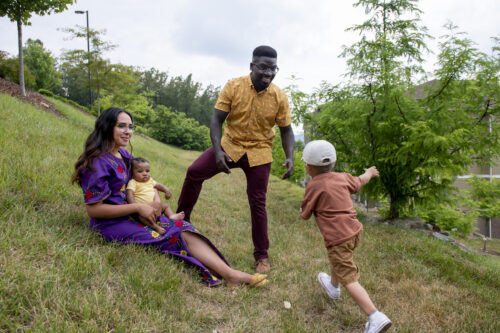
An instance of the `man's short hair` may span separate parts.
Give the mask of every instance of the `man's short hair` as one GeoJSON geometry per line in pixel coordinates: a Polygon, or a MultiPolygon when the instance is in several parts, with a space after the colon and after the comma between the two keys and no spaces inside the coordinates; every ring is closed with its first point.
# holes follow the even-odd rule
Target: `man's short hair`
{"type": "Polygon", "coordinates": [[[269,46],[263,45],[255,48],[253,52],[253,58],[258,57],[263,57],[261,56],[272,58],[277,58],[277,53],[275,49],[269,46]]]}

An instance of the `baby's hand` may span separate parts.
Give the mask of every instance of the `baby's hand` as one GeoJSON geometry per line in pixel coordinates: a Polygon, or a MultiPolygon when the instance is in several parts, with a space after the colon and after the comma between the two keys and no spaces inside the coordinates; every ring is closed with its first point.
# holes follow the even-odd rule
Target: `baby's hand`
{"type": "Polygon", "coordinates": [[[171,193],[169,189],[167,188],[166,192],[165,193],[165,197],[167,200],[171,198],[171,193]]]}

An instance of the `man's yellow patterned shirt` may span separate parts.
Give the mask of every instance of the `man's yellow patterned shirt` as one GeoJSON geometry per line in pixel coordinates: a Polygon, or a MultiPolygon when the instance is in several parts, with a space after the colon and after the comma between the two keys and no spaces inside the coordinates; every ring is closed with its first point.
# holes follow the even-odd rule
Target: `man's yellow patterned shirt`
{"type": "Polygon", "coordinates": [[[275,134],[274,126],[285,127],[291,124],[291,118],[288,100],[287,96],[282,90],[272,83],[264,90],[257,92],[251,82],[250,74],[230,81],[226,84],[220,94],[214,108],[229,113],[226,119],[226,124],[221,142],[222,147],[235,163],[246,153],[251,167],[272,162],[272,145],[275,134]]]}

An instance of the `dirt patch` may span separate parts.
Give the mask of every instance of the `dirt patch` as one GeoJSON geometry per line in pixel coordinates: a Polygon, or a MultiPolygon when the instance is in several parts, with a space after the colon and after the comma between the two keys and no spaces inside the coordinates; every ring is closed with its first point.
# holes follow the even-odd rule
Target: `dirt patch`
{"type": "Polygon", "coordinates": [[[64,115],[57,110],[54,103],[49,101],[42,95],[36,92],[26,89],[26,97],[21,94],[20,86],[17,84],[6,80],[0,77],[0,92],[5,93],[24,101],[28,102],[32,104],[36,107],[40,109],[54,114],[60,117],[64,118],[64,115]]]}

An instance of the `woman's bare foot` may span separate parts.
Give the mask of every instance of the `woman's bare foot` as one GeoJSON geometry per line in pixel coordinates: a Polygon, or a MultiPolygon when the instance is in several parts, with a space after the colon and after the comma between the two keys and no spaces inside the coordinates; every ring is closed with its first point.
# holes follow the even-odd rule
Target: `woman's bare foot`
{"type": "Polygon", "coordinates": [[[235,286],[248,283],[252,277],[252,275],[236,270],[231,270],[231,272],[227,275],[223,277],[225,280],[228,286],[235,286]]]}
{"type": "Polygon", "coordinates": [[[182,210],[181,212],[168,216],[169,219],[172,220],[176,221],[179,220],[183,220],[185,216],[185,214],[182,210]]]}
{"type": "Polygon", "coordinates": [[[262,285],[266,285],[268,282],[266,279],[267,275],[259,274],[257,273],[253,275],[243,272],[235,270],[231,270],[231,272],[224,278],[228,287],[234,287],[245,284],[253,286],[256,286],[262,283],[262,285]]]}

